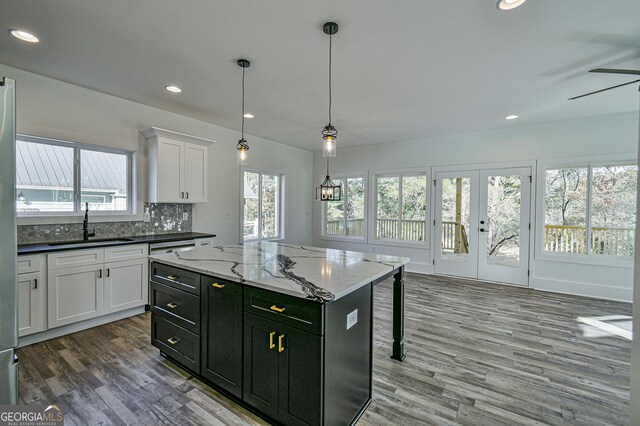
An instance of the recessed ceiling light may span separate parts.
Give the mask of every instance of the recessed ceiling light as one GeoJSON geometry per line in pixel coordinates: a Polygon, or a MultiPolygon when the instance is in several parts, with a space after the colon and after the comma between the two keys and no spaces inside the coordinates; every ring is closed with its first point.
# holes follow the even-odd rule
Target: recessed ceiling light
{"type": "Polygon", "coordinates": [[[171,92],[174,93],[178,93],[182,92],[182,89],[180,87],[173,85],[168,85],[164,87],[166,90],[171,92]]]}
{"type": "Polygon", "coordinates": [[[526,0],[499,0],[497,4],[497,8],[505,11],[514,9],[522,5],[526,0]]]}
{"type": "Polygon", "coordinates": [[[243,116],[246,118],[254,118],[254,115],[250,113],[245,113],[243,116]]]}
{"type": "Polygon", "coordinates": [[[23,41],[29,42],[31,43],[35,43],[39,42],[39,38],[34,35],[28,32],[22,30],[14,29],[10,29],[9,31],[11,35],[23,41]]]}
{"type": "Polygon", "coordinates": [[[516,115],[509,115],[504,118],[507,120],[511,120],[516,119],[520,116],[516,115]]]}

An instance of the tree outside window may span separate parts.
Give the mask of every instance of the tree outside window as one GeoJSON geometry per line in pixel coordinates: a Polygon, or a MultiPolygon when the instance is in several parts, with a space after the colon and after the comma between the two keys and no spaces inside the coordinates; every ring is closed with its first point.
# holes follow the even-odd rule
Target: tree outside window
{"type": "Polygon", "coordinates": [[[587,165],[580,167],[547,169],[545,175],[545,233],[544,248],[546,252],[619,256],[631,257],[634,251],[637,183],[637,165],[587,165]]]}
{"type": "Polygon", "coordinates": [[[427,179],[426,174],[410,174],[406,175],[376,176],[376,220],[375,239],[382,239],[415,242],[426,242],[427,192],[427,179]]]}
{"type": "Polygon", "coordinates": [[[355,237],[364,238],[365,218],[365,177],[354,177],[352,178],[334,178],[334,181],[338,182],[342,185],[344,197],[342,201],[331,201],[323,203],[325,210],[325,227],[323,233],[326,236],[355,237]]]}
{"type": "Polygon", "coordinates": [[[244,241],[280,238],[281,236],[282,213],[280,208],[281,200],[282,175],[265,173],[254,171],[245,171],[243,175],[243,209],[244,213],[242,229],[244,241]]]}

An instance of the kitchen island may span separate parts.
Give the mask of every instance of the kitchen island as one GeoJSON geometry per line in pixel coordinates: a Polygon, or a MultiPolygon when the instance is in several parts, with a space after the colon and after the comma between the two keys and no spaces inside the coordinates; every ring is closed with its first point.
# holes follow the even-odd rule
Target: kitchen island
{"type": "Polygon", "coordinates": [[[392,358],[403,361],[403,276],[407,258],[268,242],[253,243],[208,248],[197,251],[151,256],[152,322],[152,343],[163,355],[187,368],[235,400],[273,422],[288,425],[335,425],[352,424],[360,417],[371,401],[372,375],[373,285],[393,276],[394,317],[392,358]]]}

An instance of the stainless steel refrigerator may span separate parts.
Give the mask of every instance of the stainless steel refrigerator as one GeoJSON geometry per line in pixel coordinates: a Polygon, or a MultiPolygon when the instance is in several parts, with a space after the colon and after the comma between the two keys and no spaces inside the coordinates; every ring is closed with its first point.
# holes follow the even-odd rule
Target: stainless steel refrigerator
{"type": "Polygon", "coordinates": [[[17,343],[17,258],[15,204],[15,81],[7,78],[1,78],[0,83],[0,404],[17,404],[18,389],[17,384],[17,358],[15,354],[17,343]]]}

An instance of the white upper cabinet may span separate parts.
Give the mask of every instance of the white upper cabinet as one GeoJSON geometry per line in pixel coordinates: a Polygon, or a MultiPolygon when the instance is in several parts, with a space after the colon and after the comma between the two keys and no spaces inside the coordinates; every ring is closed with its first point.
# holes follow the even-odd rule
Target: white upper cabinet
{"type": "Polygon", "coordinates": [[[149,161],[148,165],[149,185],[148,201],[155,203],[199,203],[207,201],[207,173],[208,145],[215,142],[213,141],[155,127],[142,132],[149,143],[149,161]]]}

